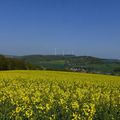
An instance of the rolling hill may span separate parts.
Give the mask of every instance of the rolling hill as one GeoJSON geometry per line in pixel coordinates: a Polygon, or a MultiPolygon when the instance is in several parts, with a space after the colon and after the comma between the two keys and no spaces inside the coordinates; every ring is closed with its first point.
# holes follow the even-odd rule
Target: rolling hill
{"type": "Polygon", "coordinates": [[[18,57],[18,58],[23,60],[34,65],[42,67],[44,69],[51,70],[55,70],[72,71],[85,72],[92,73],[109,74],[116,75],[120,75],[120,60],[112,59],[104,59],[88,56],[83,56],[67,55],[63,55],[65,56],[59,55],[29,55],[25,55],[27,56],[22,56],[18,57]]]}

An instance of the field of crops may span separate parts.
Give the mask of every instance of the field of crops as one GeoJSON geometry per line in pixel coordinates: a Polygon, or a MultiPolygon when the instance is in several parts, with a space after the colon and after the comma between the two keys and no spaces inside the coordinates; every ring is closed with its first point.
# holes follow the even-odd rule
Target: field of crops
{"type": "Polygon", "coordinates": [[[0,74],[0,120],[120,120],[120,77],[90,74],[78,73],[66,72],[44,71],[7,71],[5,72],[1,71],[0,74]]]}

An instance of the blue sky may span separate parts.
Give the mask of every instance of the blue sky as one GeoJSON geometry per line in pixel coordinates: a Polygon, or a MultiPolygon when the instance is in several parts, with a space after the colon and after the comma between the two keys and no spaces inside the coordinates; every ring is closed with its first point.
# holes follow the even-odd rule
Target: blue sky
{"type": "Polygon", "coordinates": [[[0,0],[0,54],[24,55],[29,54],[54,54],[54,49],[57,48],[57,53],[60,54],[64,51],[67,54],[71,54],[72,50],[77,55],[89,55],[98,57],[109,58],[120,58],[120,0],[0,0]]]}

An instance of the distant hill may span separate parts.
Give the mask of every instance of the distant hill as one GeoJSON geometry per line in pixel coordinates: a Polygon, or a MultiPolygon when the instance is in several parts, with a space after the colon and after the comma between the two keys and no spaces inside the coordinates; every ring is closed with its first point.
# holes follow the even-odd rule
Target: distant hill
{"type": "Polygon", "coordinates": [[[35,65],[42,67],[44,69],[53,70],[57,70],[74,71],[83,72],[94,73],[107,74],[120,75],[120,60],[112,59],[103,59],[90,56],[83,56],[67,55],[36,55],[28,55],[24,56],[20,56],[19,59],[23,60],[32,64],[35,65]]]}
{"type": "MultiPolygon", "coordinates": [[[[4,59],[8,59],[7,60],[9,68],[11,64],[11,69],[21,69],[21,68],[15,67],[17,68],[12,68],[12,66],[21,66],[17,64],[22,64],[22,70],[23,69],[36,69],[53,70],[68,71],[85,72],[90,73],[107,74],[116,75],[120,75],[120,60],[114,59],[103,59],[90,56],[84,56],[66,55],[32,55],[18,56],[10,55],[6,55],[4,59]]],[[[0,68],[2,66],[1,64],[6,62],[1,62],[0,64],[0,68]]],[[[1,61],[1,56],[0,59],[1,61]]]]}

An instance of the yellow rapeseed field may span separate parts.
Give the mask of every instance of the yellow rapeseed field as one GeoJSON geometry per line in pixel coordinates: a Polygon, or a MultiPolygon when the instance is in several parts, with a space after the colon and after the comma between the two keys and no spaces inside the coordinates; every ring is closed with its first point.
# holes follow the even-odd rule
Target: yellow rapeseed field
{"type": "Polygon", "coordinates": [[[105,75],[88,74],[82,73],[65,72],[47,71],[1,71],[0,74],[0,120],[120,120],[120,77],[105,75]]]}

